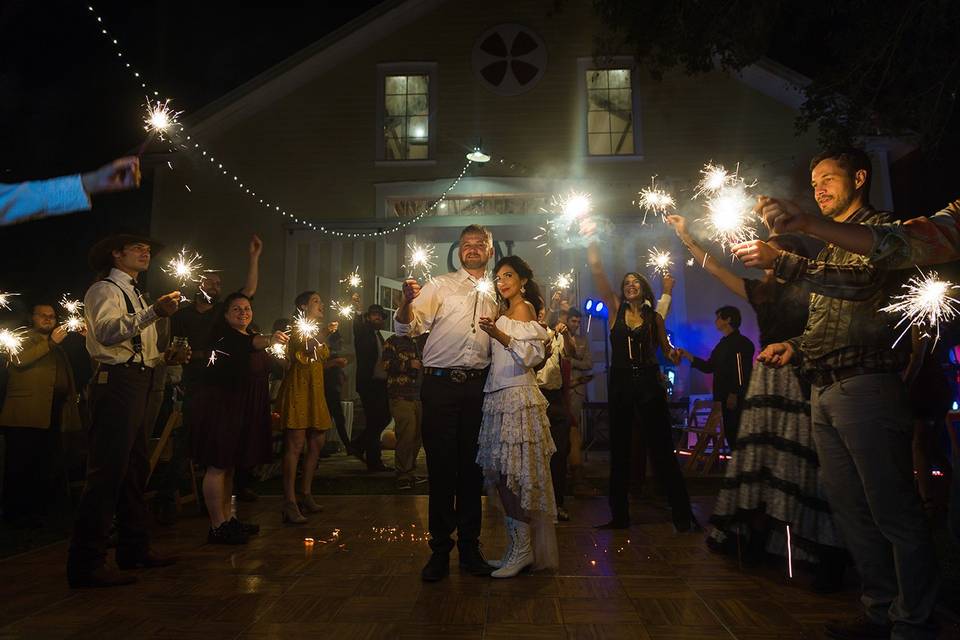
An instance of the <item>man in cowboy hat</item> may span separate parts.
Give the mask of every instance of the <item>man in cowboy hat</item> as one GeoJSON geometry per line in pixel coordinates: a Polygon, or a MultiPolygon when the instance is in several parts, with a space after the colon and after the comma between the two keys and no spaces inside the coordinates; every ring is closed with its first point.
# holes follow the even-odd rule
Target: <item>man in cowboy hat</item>
{"type": "Polygon", "coordinates": [[[155,554],[150,548],[147,530],[147,512],[144,491],[149,469],[145,433],[146,407],[156,367],[165,357],[158,347],[156,322],[177,312],[180,293],[175,291],[159,297],[153,305],[147,305],[137,286],[137,276],[149,267],[152,252],[160,247],[154,240],[134,234],[114,234],[96,243],[90,252],[88,259],[100,278],[88,290],[83,301],[88,331],[85,345],[97,367],[89,390],[91,421],[86,483],[80,501],[67,564],[67,577],[71,587],[105,587],[133,583],[136,577],[109,569],[105,563],[105,549],[111,521],[116,512],[118,536],[116,560],[120,569],[147,568],[169,565],[175,560],[155,554]]]}

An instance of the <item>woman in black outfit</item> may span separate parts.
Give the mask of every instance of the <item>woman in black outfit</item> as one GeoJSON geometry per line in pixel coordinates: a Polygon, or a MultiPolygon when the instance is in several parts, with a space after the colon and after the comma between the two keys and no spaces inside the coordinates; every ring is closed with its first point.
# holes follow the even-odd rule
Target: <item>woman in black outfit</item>
{"type": "Polygon", "coordinates": [[[666,492],[671,506],[673,523],[678,532],[686,532],[700,528],[693,517],[684,478],[676,461],[666,392],[657,358],[657,348],[676,363],[679,355],[668,339],[662,318],[655,310],[656,302],[647,278],[635,272],[627,273],[622,280],[619,295],[614,292],[603,269],[597,244],[593,243],[588,248],[588,260],[596,288],[607,307],[617,312],[609,317],[611,348],[611,365],[608,376],[608,400],[610,415],[610,479],[609,500],[612,520],[597,527],[607,529],[627,528],[630,524],[628,495],[631,463],[640,464],[631,460],[632,441],[635,437],[644,439],[657,478],[666,492]]]}
{"type": "Polygon", "coordinates": [[[215,355],[206,354],[209,358],[194,400],[195,410],[190,412],[194,461],[207,467],[203,480],[203,493],[211,524],[207,541],[216,544],[243,544],[249,535],[259,532],[259,526],[241,522],[231,515],[231,499],[234,469],[254,467],[272,460],[272,438],[268,378],[271,367],[270,357],[264,350],[273,342],[287,343],[288,337],[281,332],[276,332],[270,338],[248,331],[253,315],[249,297],[238,292],[227,297],[223,305],[223,315],[216,319],[209,343],[215,355]]]}

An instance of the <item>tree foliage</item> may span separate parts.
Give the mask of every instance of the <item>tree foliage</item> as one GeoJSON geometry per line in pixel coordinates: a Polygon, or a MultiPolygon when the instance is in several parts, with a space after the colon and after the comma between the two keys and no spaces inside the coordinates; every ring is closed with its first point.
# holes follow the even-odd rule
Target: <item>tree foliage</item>
{"type": "Polygon", "coordinates": [[[693,75],[717,69],[738,70],[767,56],[811,79],[805,88],[806,100],[796,121],[799,131],[815,126],[824,144],[845,142],[860,136],[913,135],[927,150],[942,150],[957,133],[955,111],[960,78],[960,3],[955,0],[846,0],[842,2],[775,0],[594,0],[594,8],[602,26],[595,52],[599,57],[632,50],[640,67],[658,78],[676,68],[693,75]]]}

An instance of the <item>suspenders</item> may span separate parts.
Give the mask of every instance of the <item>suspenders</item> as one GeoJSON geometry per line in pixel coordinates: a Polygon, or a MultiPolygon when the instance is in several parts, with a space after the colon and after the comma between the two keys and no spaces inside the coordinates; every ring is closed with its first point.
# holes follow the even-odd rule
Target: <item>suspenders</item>
{"type": "MultiPolygon", "coordinates": [[[[140,361],[140,368],[144,367],[142,336],[138,333],[131,338],[131,345],[134,352],[126,362],[127,365],[132,364],[135,358],[139,355],[140,361]]],[[[112,284],[120,290],[125,302],[127,313],[131,314],[135,314],[135,308],[131,300],[122,287],[114,281],[108,278],[102,280],[112,284]]]]}

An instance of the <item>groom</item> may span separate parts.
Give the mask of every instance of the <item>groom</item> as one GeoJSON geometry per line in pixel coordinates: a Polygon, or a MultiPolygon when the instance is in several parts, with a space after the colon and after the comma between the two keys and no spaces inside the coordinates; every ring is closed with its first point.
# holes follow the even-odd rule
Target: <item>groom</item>
{"type": "Polygon", "coordinates": [[[421,574],[423,581],[437,582],[449,574],[449,554],[454,545],[451,535],[456,530],[461,571],[479,576],[489,575],[493,569],[484,559],[480,550],[482,476],[476,462],[483,398],[483,389],[490,363],[490,337],[476,325],[480,317],[496,317],[497,306],[493,298],[478,293],[475,288],[494,252],[491,232],[478,225],[470,225],[461,231],[459,245],[460,270],[434,278],[422,287],[412,277],[404,282],[404,296],[395,316],[395,330],[400,335],[415,336],[429,331],[422,357],[424,377],[421,393],[423,409],[422,434],[429,476],[429,525],[432,554],[421,574]]]}

